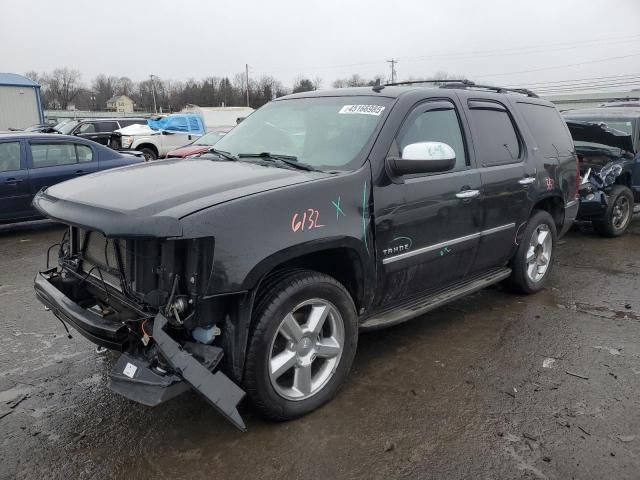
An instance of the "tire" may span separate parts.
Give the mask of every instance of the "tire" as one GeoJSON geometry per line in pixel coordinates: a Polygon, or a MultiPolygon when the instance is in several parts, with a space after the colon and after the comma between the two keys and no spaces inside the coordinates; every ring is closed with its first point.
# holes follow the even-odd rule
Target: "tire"
{"type": "Polygon", "coordinates": [[[557,243],[557,232],[555,222],[548,212],[541,210],[536,210],[529,219],[517,250],[512,260],[512,273],[509,284],[517,292],[528,294],[540,291],[547,283],[552,270],[555,250],[557,243]],[[541,233],[548,232],[541,242],[541,233]]]}
{"type": "Polygon", "coordinates": [[[139,151],[144,155],[145,161],[152,161],[157,159],[157,156],[154,150],[149,148],[143,148],[139,150],[139,151]]]}
{"type": "Polygon", "coordinates": [[[247,355],[244,386],[250,398],[261,414],[270,419],[284,421],[302,416],[320,407],[334,397],[346,379],[356,353],[358,334],[358,319],[354,303],[345,287],[330,276],[313,271],[301,270],[291,272],[279,277],[279,281],[267,283],[266,290],[257,302],[247,355]],[[314,331],[319,332],[317,338],[310,328],[314,322],[308,320],[321,318],[322,312],[327,312],[321,328],[314,331]],[[276,357],[285,361],[271,360],[276,357]],[[275,365],[284,365],[279,370],[275,365]]]}
{"type": "Polygon", "coordinates": [[[599,235],[612,238],[620,236],[624,234],[628,228],[632,220],[634,204],[634,197],[632,192],[628,187],[621,185],[614,185],[608,197],[609,201],[604,213],[602,220],[594,221],[593,224],[594,228],[599,235]]]}

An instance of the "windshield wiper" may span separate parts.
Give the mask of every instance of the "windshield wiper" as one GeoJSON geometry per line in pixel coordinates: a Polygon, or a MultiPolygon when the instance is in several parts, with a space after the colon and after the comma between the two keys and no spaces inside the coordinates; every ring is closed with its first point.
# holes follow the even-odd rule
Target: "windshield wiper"
{"type": "Polygon", "coordinates": [[[279,154],[275,154],[268,152],[262,152],[260,153],[242,153],[238,154],[238,158],[258,158],[263,159],[269,161],[279,161],[287,165],[300,170],[309,171],[322,171],[317,169],[312,166],[298,161],[297,157],[289,155],[279,154]]]}
{"type": "Polygon", "coordinates": [[[229,161],[236,161],[239,159],[230,153],[225,151],[215,149],[214,147],[213,147],[208,150],[209,153],[211,153],[215,154],[229,161]]]}

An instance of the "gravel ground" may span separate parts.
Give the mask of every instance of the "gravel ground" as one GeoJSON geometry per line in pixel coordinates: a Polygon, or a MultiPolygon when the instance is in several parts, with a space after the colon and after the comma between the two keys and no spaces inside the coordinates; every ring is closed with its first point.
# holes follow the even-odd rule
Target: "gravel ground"
{"type": "Polygon", "coordinates": [[[108,373],[116,358],[110,354],[96,354],[92,344],[77,334],[68,340],[59,322],[36,301],[31,284],[36,271],[44,265],[46,247],[59,239],[61,228],[46,222],[0,227],[0,479],[208,478],[243,479],[294,478],[317,479],[459,478],[640,479],[640,220],[637,216],[628,235],[618,239],[600,239],[589,228],[576,229],[561,241],[550,288],[534,296],[516,296],[496,286],[401,326],[361,335],[357,357],[347,385],[333,402],[301,420],[279,424],[263,421],[248,404],[241,407],[249,432],[239,432],[192,392],[153,409],[134,404],[107,390],[108,373]]]}

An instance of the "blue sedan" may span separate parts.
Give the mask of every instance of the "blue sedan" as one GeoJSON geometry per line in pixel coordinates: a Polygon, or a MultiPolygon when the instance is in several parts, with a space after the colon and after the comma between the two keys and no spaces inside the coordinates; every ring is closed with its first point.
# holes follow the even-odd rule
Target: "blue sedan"
{"type": "Polygon", "coordinates": [[[144,159],[128,154],[123,154],[94,142],[73,136],[22,132],[0,134],[0,224],[36,219],[41,217],[31,204],[34,195],[42,188],[79,176],[103,170],[142,162],[144,159]]]}

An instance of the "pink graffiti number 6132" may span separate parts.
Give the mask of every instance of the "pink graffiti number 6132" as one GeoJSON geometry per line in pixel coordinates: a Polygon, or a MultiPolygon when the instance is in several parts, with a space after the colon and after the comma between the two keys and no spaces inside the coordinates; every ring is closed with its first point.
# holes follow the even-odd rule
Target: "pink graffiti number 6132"
{"type": "Polygon", "coordinates": [[[308,209],[301,214],[297,213],[294,214],[291,221],[291,228],[294,233],[301,231],[324,227],[324,225],[319,225],[319,211],[315,209],[308,209]]]}

